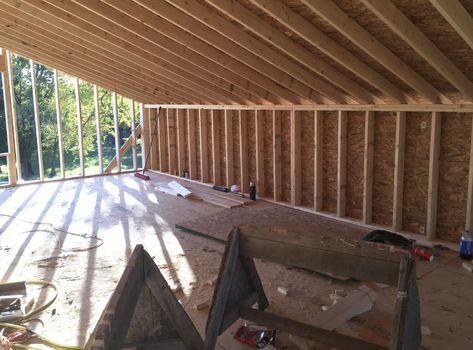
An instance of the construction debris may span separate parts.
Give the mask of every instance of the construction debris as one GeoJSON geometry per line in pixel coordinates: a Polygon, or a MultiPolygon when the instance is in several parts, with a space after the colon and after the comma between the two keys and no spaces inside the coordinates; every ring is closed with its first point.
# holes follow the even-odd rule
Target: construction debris
{"type": "Polygon", "coordinates": [[[348,293],[346,297],[340,299],[332,306],[318,315],[312,325],[314,325],[327,330],[333,330],[339,327],[347,321],[354,317],[370,310],[373,306],[376,299],[376,293],[364,284],[358,288],[348,293]]]}
{"type": "Polygon", "coordinates": [[[468,263],[464,262],[463,264],[462,262],[462,267],[468,271],[468,272],[473,273],[473,264],[468,263]]]}
{"type": "Polygon", "coordinates": [[[279,293],[285,296],[289,295],[288,294],[288,289],[284,287],[278,287],[277,290],[279,293]]]}
{"type": "Polygon", "coordinates": [[[172,181],[168,183],[168,186],[178,193],[181,196],[185,198],[189,197],[192,193],[191,191],[190,191],[179,183],[175,181],[172,181]]]}
{"type": "Polygon", "coordinates": [[[430,336],[431,335],[431,331],[429,327],[425,326],[421,326],[421,334],[424,335],[430,336]]]}
{"type": "Polygon", "coordinates": [[[210,303],[207,299],[206,301],[200,302],[193,305],[193,309],[196,310],[202,310],[210,307],[210,303]]]}

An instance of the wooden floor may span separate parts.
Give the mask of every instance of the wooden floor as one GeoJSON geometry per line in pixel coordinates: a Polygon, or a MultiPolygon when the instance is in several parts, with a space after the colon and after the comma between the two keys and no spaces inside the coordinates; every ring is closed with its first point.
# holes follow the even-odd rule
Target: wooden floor
{"type": "MultiPolygon", "coordinates": [[[[0,190],[0,280],[44,279],[52,281],[59,286],[59,299],[41,317],[46,326],[41,332],[56,341],[83,345],[105,305],[118,280],[135,245],[141,242],[153,257],[171,286],[182,285],[182,291],[176,294],[203,335],[208,310],[194,310],[192,306],[211,298],[213,288],[206,282],[216,277],[224,247],[222,243],[184,232],[174,228],[175,223],[190,222],[202,229],[208,228],[208,232],[221,231],[237,222],[254,221],[258,216],[258,224],[283,224],[285,215],[289,215],[287,222],[303,220],[306,230],[324,229],[330,233],[359,238],[366,230],[347,224],[334,224],[331,220],[285,208],[262,202],[243,208],[225,209],[210,204],[173,197],[156,191],[152,183],[171,180],[164,176],[153,174],[150,184],[128,175],[110,176],[26,186],[0,190]],[[95,246],[97,241],[60,231],[50,232],[53,228],[43,223],[52,223],[56,228],[73,233],[83,233],[103,239],[103,245],[98,248],[76,252],[70,250],[95,246]],[[37,261],[63,253],[70,256],[46,264],[37,261]]],[[[431,330],[432,335],[423,337],[424,346],[431,349],[468,349],[473,347],[471,328],[473,320],[473,275],[462,269],[460,260],[454,252],[445,251],[431,263],[419,261],[417,269],[421,301],[422,324],[431,330]]],[[[270,304],[270,311],[309,323],[322,306],[330,304],[329,295],[336,289],[351,290],[361,284],[355,281],[339,282],[323,276],[262,261],[256,261],[270,304]],[[288,297],[277,293],[278,286],[289,288],[288,297]]],[[[390,317],[395,297],[393,288],[382,289],[370,283],[380,296],[371,313],[356,318],[346,325],[345,330],[384,345],[389,337],[390,317]]],[[[218,349],[243,349],[231,337],[238,324],[221,337],[218,345],[218,349]]],[[[280,339],[289,349],[298,349],[285,334],[280,339]]]]}

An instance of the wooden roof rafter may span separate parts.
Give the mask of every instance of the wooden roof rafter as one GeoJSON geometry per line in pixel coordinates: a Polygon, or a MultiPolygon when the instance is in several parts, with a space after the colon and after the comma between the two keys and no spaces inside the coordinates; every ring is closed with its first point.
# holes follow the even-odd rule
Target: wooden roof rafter
{"type": "Polygon", "coordinates": [[[452,103],[449,99],[443,95],[411,68],[355,21],[349,17],[346,13],[335,4],[330,1],[320,0],[301,0],[308,8],[321,17],[341,33],[362,49],[369,55],[375,59],[429,101],[433,103],[452,103]]]}
{"type": "Polygon", "coordinates": [[[426,35],[419,30],[409,19],[406,15],[401,12],[390,0],[360,0],[363,4],[389,27],[392,31],[398,35],[407,43],[422,57],[450,82],[456,88],[465,95],[468,99],[473,100],[473,83],[445,56],[437,46],[428,39],[426,35]]]}
{"type": "Polygon", "coordinates": [[[458,0],[429,0],[430,2],[442,15],[456,31],[473,50],[473,18],[458,0]]]}
{"type": "MultiPolygon", "coordinates": [[[[54,46],[48,43],[48,39],[54,39],[54,34],[45,32],[42,28],[36,27],[31,28],[29,24],[19,19],[15,19],[8,20],[8,14],[0,10],[0,25],[2,28],[2,34],[4,38],[17,39],[23,44],[23,50],[29,50],[26,48],[35,48],[36,51],[44,49],[43,51],[49,53],[53,62],[62,61],[70,62],[75,64],[77,68],[90,73],[100,75],[106,73],[105,77],[114,85],[126,87],[130,91],[134,91],[139,94],[140,92],[148,94],[157,98],[161,98],[177,100],[189,100],[171,96],[165,91],[159,88],[151,88],[145,85],[140,89],[135,79],[125,71],[120,73],[120,75],[116,75],[116,72],[108,67],[101,66],[93,56],[86,59],[78,51],[76,57],[71,57],[71,52],[75,52],[72,42],[69,46],[65,46],[58,41],[56,41],[54,46]]],[[[10,45],[14,51],[18,46],[18,43],[10,45]]]]}
{"type": "Polygon", "coordinates": [[[73,0],[86,11],[89,11],[94,14],[89,14],[87,21],[96,26],[127,41],[127,43],[132,44],[159,59],[159,63],[161,67],[170,73],[176,75],[169,75],[178,81],[181,79],[181,84],[195,89],[199,86],[203,93],[214,99],[223,99],[236,103],[240,103],[251,100],[240,97],[225,89],[219,88],[215,88],[211,81],[204,79],[209,78],[210,74],[195,74],[200,71],[200,67],[193,65],[191,66],[176,55],[166,58],[170,53],[163,55],[162,48],[155,45],[154,40],[150,35],[143,37],[143,30],[139,36],[135,28],[142,26],[139,22],[104,3],[101,1],[87,1],[73,0]],[[120,25],[126,20],[127,26],[120,25]]]}
{"type": "Polygon", "coordinates": [[[243,89],[256,96],[270,103],[279,103],[283,101],[266,88],[269,85],[260,80],[253,81],[247,78],[246,75],[234,73],[239,72],[245,73],[244,67],[227,65],[217,60],[219,53],[216,49],[203,42],[198,42],[192,39],[191,35],[183,31],[176,33],[177,28],[173,28],[170,23],[163,21],[158,22],[159,17],[130,0],[103,0],[103,1],[147,26],[152,29],[155,42],[166,47],[175,54],[190,62],[197,64],[203,69],[210,73],[216,74],[220,78],[230,84],[230,90],[234,86],[243,89]],[[183,41],[174,40],[174,33],[183,41]]]}
{"type": "MultiPolygon", "coordinates": [[[[256,6],[269,14],[278,21],[286,25],[290,22],[289,28],[336,61],[377,89],[392,97],[394,101],[403,103],[408,102],[416,103],[389,81],[335,42],[330,38],[284,4],[270,0],[249,0],[256,6]]],[[[317,66],[321,69],[322,73],[329,74],[326,78],[336,83],[332,78],[344,75],[320,59],[323,64],[314,61],[314,55],[309,51],[296,43],[276,28],[261,21],[259,17],[237,3],[226,0],[206,0],[225,13],[249,28],[256,34],[275,45],[311,69],[317,66]]],[[[350,81],[350,85],[345,84],[348,79],[345,76],[339,87],[356,96],[363,92],[369,96],[368,100],[365,96],[364,100],[373,103],[382,103],[382,100],[372,94],[356,83],[350,81]]]]}
{"type": "MultiPolygon", "coordinates": [[[[382,103],[382,100],[373,95],[361,86],[348,78],[321,59],[316,57],[306,49],[296,43],[277,29],[263,21],[256,15],[237,2],[225,0],[205,0],[210,4],[247,28],[268,42],[274,45],[310,70],[323,76],[335,84],[341,89],[345,91],[361,101],[371,103],[382,103]]],[[[391,89],[385,92],[390,95],[399,96],[398,102],[405,101],[401,91],[391,84],[391,89]]],[[[375,81],[386,80],[376,73],[367,76],[369,80],[375,81]]],[[[330,44],[329,38],[323,38],[324,42],[321,46],[325,47],[330,44]]],[[[262,2],[258,0],[253,2],[260,7],[262,2]]],[[[282,4],[270,1],[271,4],[276,4],[279,6],[286,6],[282,4]]],[[[383,86],[389,85],[390,83],[386,81],[383,86]]],[[[286,16],[290,15],[286,12],[286,16]]],[[[361,72],[366,74],[366,71],[361,72]]]]}
{"type": "MultiPolygon", "coordinates": [[[[96,44],[104,47],[116,54],[120,58],[117,62],[125,62],[129,65],[138,66],[147,71],[157,79],[157,81],[175,95],[186,93],[190,96],[194,96],[191,100],[200,100],[209,102],[218,100],[200,93],[201,89],[195,91],[187,86],[179,76],[162,68],[158,59],[146,53],[141,51],[135,46],[116,36],[90,23],[84,18],[88,13],[82,10],[82,7],[69,1],[64,3],[55,1],[50,1],[24,0],[21,4],[21,8],[27,7],[30,10],[32,6],[37,12],[39,11],[39,17],[46,16],[51,19],[56,23],[60,22],[59,26],[71,30],[79,29],[80,36],[96,44]]],[[[98,24],[104,22],[102,18],[95,18],[98,24]]],[[[225,98],[220,99],[230,102],[225,98]]]]}
{"type": "Polygon", "coordinates": [[[351,101],[341,91],[303,69],[292,61],[287,59],[264,44],[255,40],[232,24],[217,16],[204,6],[194,1],[173,1],[169,3],[163,0],[135,0],[140,4],[177,26],[196,36],[241,62],[255,69],[280,85],[294,92],[306,100],[313,101],[317,103],[321,103],[320,94],[322,94],[332,101],[342,103],[351,101]],[[228,31],[233,33],[231,41],[228,31]],[[238,44],[233,40],[238,40],[238,44]],[[292,72],[293,76],[287,72],[292,72]],[[178,9],[184,12],[176,11],[178,9]]]}

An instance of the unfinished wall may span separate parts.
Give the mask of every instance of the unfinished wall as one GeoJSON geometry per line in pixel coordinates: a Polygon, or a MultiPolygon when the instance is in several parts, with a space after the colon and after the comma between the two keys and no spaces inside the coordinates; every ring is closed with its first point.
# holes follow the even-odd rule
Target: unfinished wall
{"type": "MultiPolygon", "coordinates": [[[[315,184],[316,139],[315,130],[316,115],[315,111],[297,110],[293,112],[300,125],[300,145],[291,141],[292,112],[286,109],[230,110],[195,110],[195,130],[189,130],[188,109],[168,109],[158,123],[166,132],[156,144],[162,145],[153,156],[166,161],[165,172],[176,173],[179,158],[186,163],[180,167],[189,170],[191,160],[196,157],[196,169],[194,178],[202,181],[204,167],[208,174],[207,182],[227,185],[228,171],[230,184],[242,185],[242,176],[263,186],[257,192],[265,198],[290,204],[297,198],[297,206],[315,210],[314,197],[322,197],[321,211],[334,216],[338,215],[367,223],[456,242],[467,221],[468,181],[470,171],[470,145],[473,113],[441,113],[440,118],[440,136],[435,136],[432,112],[399,112],[377,111],[370,120],[366,111],[348,111],[342,114],[335,110],[319,111],[322,143],[318,158],[322,168],[321,184],[315,184]],[[432,187],[429,197],[429,185],[435,177],[429,169],[438,157],[438,187],[432,187]],[[429,205],[436,197],[438,206],[435,215],[429,214],[429,205]],[[301,161],[298,170],[291,162],[291,154],[298,154],[301,161]],[[189,150],[189,135],[194,135],[195,153],[189,150]],[[373,130],[373,142],[368,145],[367,130],[373,130]],[[432,153],[432,144],[439,144],[438,154],[432,153]],[[372,164],[372,175],[364,171],[367,165],[372,164]],[[201,145],[207,149],[207,157],[203,159],[201,145]],[[182,142],[186,145],[181,151],[177,144],[182,142]],[[226,140],[231,140],[231,147],[227,150],[226,140]],[[367,155],[368,149],[372,149],[372,159],[367,155]],[[176,120],[181,114],[184,122],[176,120]],[[346,115],[346,129],[342,126],[346,115]],[[293,179],[299,183],[291,187],[293,179]],[[338,132],[346,132],[346,138],[338,132]],[[338,150],[346,147],[346,153],[338,150]],[[201,135],[208,136],[201,140],[201,135]]],[[[248,192],[247,184],[241,190],[248,192]]]]}

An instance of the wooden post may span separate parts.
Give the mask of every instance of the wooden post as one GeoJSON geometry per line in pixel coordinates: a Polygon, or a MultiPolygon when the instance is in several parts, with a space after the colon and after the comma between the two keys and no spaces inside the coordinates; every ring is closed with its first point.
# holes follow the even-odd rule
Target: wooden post
{"type": "Polygon", "coordinates": [[[229,189],[233,185],[234,179],[234,172],[233,149],[233,141],[232,118],[232,112],[225,109],[224,113],[225,123],[225,152],[226,174],[226,185],[229,189]]]}
{"type": "Polygon", "coordinates": [[[149,142],[149,125],[147,122],[147,114],[148,116],[147,110],[141,102],[140,104],[140,122],[142,130],[142,163],[142,168],[145,169],[147,168],[148,164],[146,164],[146,156],[148,152],[149,142]]]}
{"type": "Polygon", "coordinates": [[[97,150],[98,154],[97,155],[98,159],[99,173],[103,175],[103,160],[102,139],[102,135],[100,119],[100,111],[98,93],[98,89],[97,85],[94,85],[94,104],[96,128],[97,144],[97,150]]]}
{"type": "Polygon", "coordinates": [[[272,113],[273,125],[273,187],[273,195],[274,201],[281,201],[282,193],[282,177],[281,146],[281,117],[280,113],[273,109],[272,113]]]}
{"type": "Polygon", "coordinates": [[[159,113],[158,120],[158,142],[159,164],[159,169],[162,173],[168,171],[168,166],[167,168],[168,163],[166,155],[166,131],[167,113],[167,109],[161,109],[159,113]]]}
{"type": "Polygon", "coordinates": [[[372,222],[372,198],[373,176],[373,165],[374,143],[374,120],[375,116],[373,111],[365,111],[365,129],[364,152],[364,166],[363,189],[363,223],[368,224],[372,222]]]}
{"type": "Polygon", "coordinates": [[[156,126],[157,120],[157,109],[148,109],[149,131],[149,138],[151,147],[149,155],[149,159],[148,161],[150,169],[154,170],[158,170],[158,143],[156,139],[157,135],[156,136],[157,124],[156,126]],[[151,144],[152,141],[152,146],[151,144]]]}
{"type": "Polygon", "coordinates": [[[38,159],[39,171],[40,180],[43,181],[44,179],[44,165],[43,161],[42,140],[42,135],[40,118],[39,111],[37,91],[36,73],[35,71],[34,62],[30,60],[31,76],[33,99],[33,103],[35,123],[38,159]]]}
{"type": "Polygon", "coordinates": [[[249,191],[249,186],[248,163],[248,157],[247,134],[247,115],[248,111],[244,110],[239,110],[239,116],[240,150],[240,157],[241,185],[240,183],[241,188],[241,192],[245,193],[249,191]]]}
{"type": "Polygon", "coordinates": [[[403,193],[404,160],[405,146],[405,133],[406,117],[405,112],[397,112],[396,121],[396,130],[395,153],[394,187],[393,200],[393,230],[398,231],[402,230],[402,215],[403,193]]]}
{"type": "Polygon", "coordinates": [[[213,178],[214,184],[220,184],[220,179],[221,175],[220,168],[220,149],[219,134],[218,117],[218,113],[212,109],[211,112],[212,137],[212,152],[213,174],[213,178]]]}
{"type": "Polygon", "coordinates": [[[199,126],[199,133],[200,141],[199,139],[200,149],[200,154],[201,160],[200,158],[201,174],[201,181],[205,183],[208,182],[208,159],[207,136],[207,119],[206,110],[200,109],[198,110],[199,126]]]}
{"type": "Polygon", "coordinates": [[[473,229],[473,122],[472,125],[471,137],[470,146],[470,156],[469,171],[468,184],[467,203],[466,222],[466,226],[465,228],[471,232],[473,229]]]}
{"type": "Polygon", "coordinates": [[[7,76],[8,84],[10,92],[9,94],[10,98],[11,114],[12,131],[14,140],[14,149],[16,164],[17,177],[17,181],[22,181],[22,175],[20,151],[19,141],[18,128],[16,108],[15,96],[13,74],[12,62],[12,58],[10,52],[6,50],[6,62],[7,76]]]}
{"type": "Polygon", "coordinates": [[[337,216],[341,217],[345,216],[346,206],[346,175],[347,153],[347,111],[338,111],[338,155],[337,159],[338,163],[337,170],[337,216]]]}
{"type": "Polygon", "coordinates": [[[293,108],[291,111],[291,203],[293,206],[297,206],[301,204],[301,154],[300,149],[301,141],[300,143],[301,135],[301,126],[300,117],[296,115],[296,114],[293,108]]]}
{"type": "Polygon", "coordinates": [[[315,130],[314,135],[314,177],[314,207],[315,211],[322,211],[323,207],[323,111],[314,111],[314,126],[315,130]]]}
{"type": "Polygon", "coordinates": [[[264,133],[263,129],[264,125],[264,110],[256,110],[255,122],[256,144],[256,187],[257,193],[259,197],[264,197],[265,193],[264,168],[264,133]]]}
{"type": "Polygon", "coordinates": [[[426,235],[429,240],[434,240],[436,235],[437,213],[438,182],[439,178],[439,159],[440,147],[441,125],[441,113],[437,112],[432,113],[431,135],[430,144],[429,167],[428,197],[427,210],[427,214],[426,235]]]}
{"type": "Polygon", "coordinates": [[[167,109],[167,117],[168,139],[168,145],[169,165],[168,163],[169,174],[176,175],[176,143],[175,145],[176,140],[175,119],[173,115],[176,111],[173,109],[167,109]]]}
{"type": "Polygon", "coordinates": [[[83,135],[82,114],[81,110],[80,91],[80,87],[79,78],[75,78],[75,89],[76,105],[76,109],[78,128],[79,153],[80,165],[81,176],[85,175],[84,153],[83,140],[83,135]]]}
{"type": "Polygon", "coordinates": [[[188,139],[188,143],[189,165],[188,163],[189,171],[189,175],[190,179],[197,179],[197,167],[196,146],[197,148],[196,141],[195,133],[196,125],[196,109],[187,109],[187,115],[188,119],[187,121],[188,135],[189,135],[188,139]]]}
{"type": "Polygon", "coordinates": [[[0,64],[1,68],[0,73],[3,83],[3,93],[5,108],[7,142],[8,146],[8,156],[7,160],[8,164],[8,171],[9,185],[15,186],[17,182],[16,162],[15,149],[14,134],[12,118],[13,118],[12,97],[10,94],[12,90],[10,88],[9,84],[9,80],[7,76],[7,56],[5,51],[1,50],[0,53],[0,64]]]}
{"type": "Polygon", "coordinates": [[[114,120],[115,142],[116,153],[117,167],[117,172],[121,172],[121,165],[120,148],[120,144],[119,125],[118,114],[117,97],[115,92],[112,92],[112,98],[113,108],[114,120]]]}
{"type": "Polygon", "coordinates": [[[178,165],[177,169],[178,171],[178,175],[181,176],[184,171],[187,171],[187,166],[185,160],[185,117],[186,109],[176,109],[177,123],[177,145],[178,165]]]}
{"type": "Polygon", "coordinates": [[[130,98],[130,111],[131,127],[132,147],[133,168],[136,172],[137,168],[137,151],[136,144],[135,119],[135,115],[134,100],[130,98]]]}

